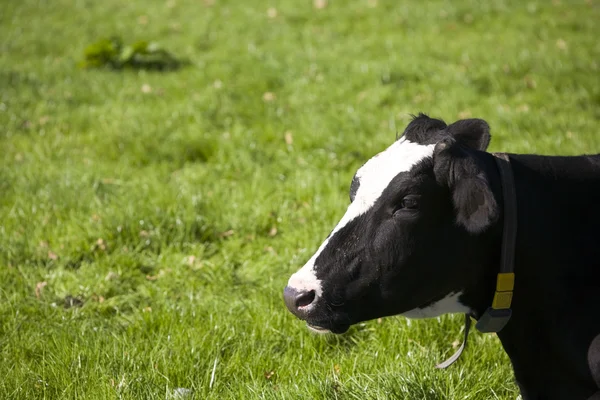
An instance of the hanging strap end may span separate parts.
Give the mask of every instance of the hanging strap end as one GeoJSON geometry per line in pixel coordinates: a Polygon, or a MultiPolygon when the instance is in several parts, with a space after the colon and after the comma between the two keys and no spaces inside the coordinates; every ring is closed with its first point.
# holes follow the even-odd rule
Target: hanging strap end
{"type": "Polygon", "coordinates": [[[458,360],[466,346],[471,323],[470,315],[465,313],[465,325],[463,342],[456,352],[449,358],[441,363],[437,364],[436,367],[438,369],[444,369],[448,367],[458,360]]]}

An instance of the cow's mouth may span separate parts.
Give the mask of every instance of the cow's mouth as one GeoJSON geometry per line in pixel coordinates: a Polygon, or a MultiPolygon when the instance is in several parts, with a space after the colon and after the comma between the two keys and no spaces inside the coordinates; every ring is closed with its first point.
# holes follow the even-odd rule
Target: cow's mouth
{"type": "Polygon", "coordinates": [[[311,331],[322,334],[327,333],[341,334],[346,332],[349,329],[350,325],[348,324],[331,325],[327,327],[314,324],[311,324],[307,322],[307,326],[311,331]]]}
{"type": "Polygon", "coordinates": [[[312,331],[320,334],[325,333],[330,333],[331,331],[329,329],[322,327],[314,325],[307,323],[307,327],[312,331]]]}

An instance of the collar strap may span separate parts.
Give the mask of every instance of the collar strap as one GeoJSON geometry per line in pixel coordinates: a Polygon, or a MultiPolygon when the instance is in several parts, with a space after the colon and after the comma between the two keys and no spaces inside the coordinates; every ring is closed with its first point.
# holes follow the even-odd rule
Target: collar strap
{"type": "Polygon", "coordinates": [[[465,313],[465,319],[464,336],[463,341],[461,345],[455,353],[449,358],[441,363],[436,365],[436,368],[440,369],[444,369],[448,367],[458,360],[458,359],[462,353],[466,346],[469,332],[470,331],[471,323],[470,315],[465,313]]]}
{"type": "Polygon", "coordinates": [[[476,325],[477,330],[485,333],[494,332],[500,332],[508,322],[512,314],[511,307],[514,285],[515,276],[514,271],[514,258],[516,245],[517,225],[517,218],[516,191],[513,174],[508,154],[498,153],[494,155],[499,169],[501,178],[504,203],[504,219],[500,271],[497,277],[496,289],[491,307],[488,308],[479,319],[476,325]]]}
{"type": "MultiPolygon", "coordinates": [[[[517,223],[517,213],[516,190],[509,156],[504,153],[495,153],[494,156],[500,172],[504,203],[504,218],[501,259],[500,271],[497,276],[496,289],[492,304],[481,316],[476,324],[478,330],[485,333],[498,332],[508,323],[512,314],[510,307],[512,302],[515,276],[514,272],[514,258],[516,245],[517,223]]],[[[465,325],[463,342],[455,354],[445,361],[437,365],[436,368],[444,369],[453,364],[459,358],[466,346],[471,323],[470,314],[465,314],[465,325]]]]}

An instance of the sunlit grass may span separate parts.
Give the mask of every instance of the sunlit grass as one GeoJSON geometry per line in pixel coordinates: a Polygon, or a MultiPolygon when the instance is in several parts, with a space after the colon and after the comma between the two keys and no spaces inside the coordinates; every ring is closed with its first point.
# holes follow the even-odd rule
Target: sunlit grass
{"type": "Polygon", "coordinates": [[[305,262],[344,212],[350,180],[357,167],[391,142],[413,114],[422,111],[449,121],[469,116],[485,118],[492,127],[492,151],[574,154],[600,152],[599,7],[592,1],[453,1],[405,2],[374,0],[351,2],[244,1],[25,1],[3,3],[0,15],[0,352],[0,399],[38,399],[173,398],[177,393],[188,398],[349,399],[514,399],[518,395],[508,360],[495,336],[472,333],[468,349],[457,364],[442,372],[432,367],[453,352],[452,343],[461,337],[461,316],[416,322],[394,317],[355,326],[344,336],[314,336],[284,308],[280,294],[290,274],[305,262]],[[85,70],[77,68],[87,44],[116,34],[126,41],[152,40],[192,63],[172,72],[85,70]]]}

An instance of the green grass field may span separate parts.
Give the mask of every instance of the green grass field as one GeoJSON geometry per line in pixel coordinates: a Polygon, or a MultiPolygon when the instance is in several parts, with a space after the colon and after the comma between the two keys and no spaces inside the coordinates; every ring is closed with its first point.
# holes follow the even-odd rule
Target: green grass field
{"type": "Polygon", "coordinates": [[[495,336],[472,332],[469,347],[459,362],[444,372],[432,367],[453,352],[452,343],[461,339],[461,315],[414,322],[398,317],[359,324],[342,336],[314,336],[284,308],[281,293],[289,277],[309,258],[344,212],[351,175],[365,160],[391,143],[413,114],[422,111],[450,122],[469,116],[485,118],[492,126],[492,151],[574,154],[600,152],[600,6],[596,0],[500,1],[302,1],[167,0],[163,1],[20,0],[2,2],[0,16],[0,399],[515,399],[518,395],[509,361],[495,336]],[[163,72],[77,68],[87,45],[116,34],[127,42],[151,39],[191,63],[178,71],[163,72]]]}

